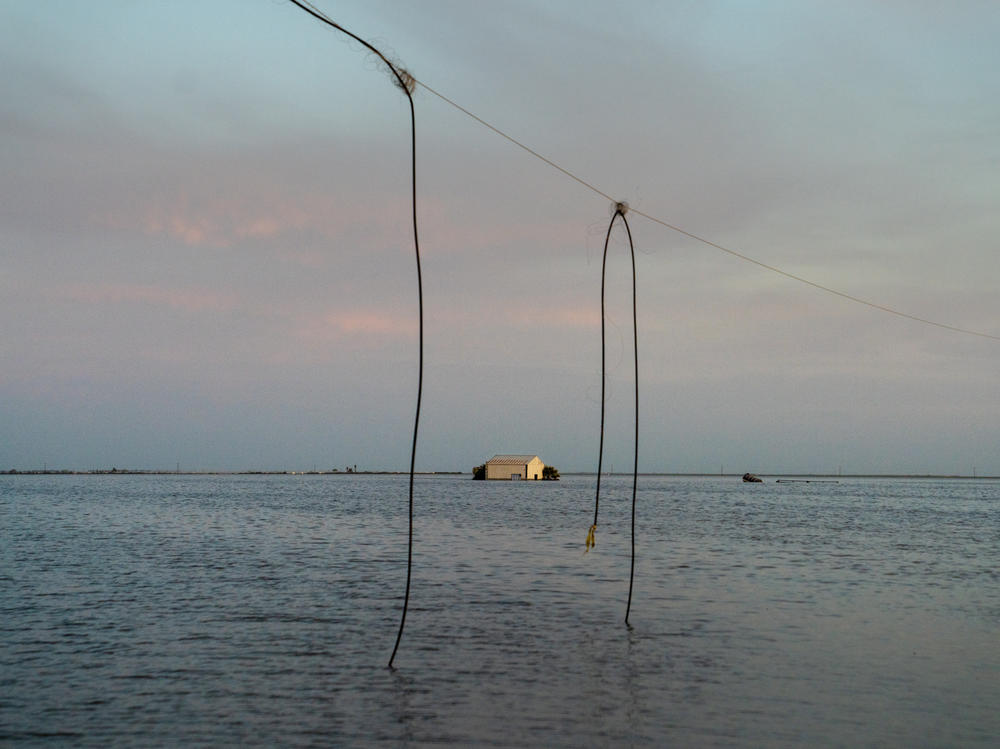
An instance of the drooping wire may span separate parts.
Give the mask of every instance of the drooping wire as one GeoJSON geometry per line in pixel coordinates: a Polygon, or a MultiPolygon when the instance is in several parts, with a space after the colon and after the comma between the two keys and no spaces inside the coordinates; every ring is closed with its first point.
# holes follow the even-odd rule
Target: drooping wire
{"type": "Polygon", "coordinates": [[[418,382],[409,474],[408,503],[408,547],[406,581],[403,605],[398,633],[388,664],[388,668],[393,668],[394,659],[399,647],[405,624],[410,594],[413,550],[413,523],[415,458],[418,438],[422,390],[424,350],[424,324],[422,282],[417,216],[416,138],[415,127],[415,108],[412,94],[415,81],[409,72],[394,65],[375,47],[335,22],[306,0],[288,0],[293,4],[324,23],[354,39],[379,57],[390,70],[399,86],[407,96],[409,102],[411,126],[411,171],[412,219],[417,278],[419,324],[418,329],[419,351],[418,382]]]}
{"type": "MultiPolygon", "coordinates": [[[[1000,335],[996,335],[939,322],[911,314],[877,303],[866,300],[810,280],[755,259],[747,255],[705,238],[655,216],[632,208],[632,212],[677,233],[742,260],[787,278],[855,303],[880,311],[924,324],[959,333],[1000,341],[1000,335]]],[[[609,200],[614,200],[611,196],[576,174],[551,160],[421,81],[415,79],[415,83],[446,103],[551,167],[595,193],[609,200]]]]}
{"type": "Polygon", "coordinates": [[[483,126],[504,138],[513,144],[592,191],[610,201],[615,202],[614,198],[603,192],[595,186],[548,158],[486,121],[448,97],[432,88],[422,81],[415,79],[415,83],[454,108],[460,111],[483,126]]]}
{"type": "Polygon", "coordinates": [[[639,388],[636,271],[634,245],[626,214],[630,208],[623,202],[617,202],[609,224],[604,245],[602,264],[601,299],[601,409],[599,451],[593,523],[588,532],[585,553],[596,545],[595,537],[598,520],[599,503],[603,457],[606,405],[605,401],[606,383],[606,279],[607,257],[610,235],[616,220],[620,218],[625,227],[629,239],[632,274],[632,292],[635,409],[634,420],[635,425],[631,520],[631,558],[628,600],[624,622],[629,626],[629,621],[634,579],[635,545],[635,522],[637,487],[639,430],[639,388]]]}

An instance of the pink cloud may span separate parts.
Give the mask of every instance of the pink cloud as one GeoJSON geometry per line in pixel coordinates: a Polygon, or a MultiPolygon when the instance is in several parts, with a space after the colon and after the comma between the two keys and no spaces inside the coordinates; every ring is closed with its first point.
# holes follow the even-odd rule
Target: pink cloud
{"type": "Polygon", "coordinates": [[[403,318],[374,313],[348,313],[350,314],[332,315],[326,319],[329,324],[347,334],[406,335],[414,334],[417,330],[417,322],[411,317],[403,318]]]}
{"type": "MultiPolygon", "coordinates": [[[[153,196],[130,208],[127,204],[93,218],[98,225],[119,232],[134,232],[153,237],[165,237],[191,247],[226,248],[248,241],[297,240],[306,235],[333,241],[361,230],[370,246],[393,245],[410,241],[410,203],[407,194],[363,195],[348,193],[289,192],[286,186],[264,184],[217,187],[220,194],[203,195],[197,188],[153,196]]],[[[587,230],[574,221],[545,219],[513,222],[498,220],[488,212],[474,217],[458,212],[450,203],[431,197],[421,200],[419,213],[424,255],[461,253],[500,245],[547,246],[585,243],[587,230]]],[[[282,254],[289,261],[313,268],[330,256],[302,251],[296,241],[283,241],[282,254]]]]}
{"type": "MultiPolygon", "coordinates": [[[[363,223],[371,239],[378,241],[388,216],[397,216],[405,224],[410,204],[395,197],[387,200],[365,200],[352,196],[313,193],[289,196],[275,186],[266,185],[253,191],[235,190],[233,195],[201,197],[184,192],[168,197],[157,197],[134,210],[120,209],[94,218],[101,226],[123,232],[136,231],[149,236],[164,236],[190,246],[222,248],[232,246],[244,240],[265,240],[307,232],[330,239],[342,236],[346,231],[363,223]]],[[[312,266],[318,260],[314,256],[292,253],[290,260],[312,266]]]]}
{"type": "Polygon", "coordinates": [[[274,216],[266,216],[251,220],[247,223],[237,228],[237,233],[241,236],[256,238],[271,237],[281,233],[289,224],[274,216]]]}
{"type": "Polygon", "coordinates": [[[340,340],[347,338],[375,338],[381,340],[388,338],[411,338],[417,336],[418,326],[416,317],[369,311],[355,311],[341,312],[329,313],[302,321],[293,334],[298,338],[307,342],[324,342],[340,340]]]}
{"type": "Polygon", "coordinates": [[[567,303],[562,305],[534,306],[529,308],[521,307],[510,311],[509,318],[514,323],[528,327],[544,327],[566,329],[579,329],[592,330],[600,328],[601,320],[599,305],[589,304],[567,303]]]}
{"type": "Polygon", "coordinates": [[[72,284],[61,287],[57,292],[60,297],[67,300],[92,304],[107,304],[136,303],[158,306],[164,306],[188,312],[199,312],[208,311],[221,312],[233,309],[236,305],[236,299],[234,295],[206,289],[191,289],[167,288],[150,285],[128,284],[72,284]]]}
{"type": "Polygon", "coordinates": [[[454,204],[434,198],[423,198],[420,203],[419,212],[422,234],[432,241],[426,242],[426,249],[432,252],[452,253],[492,247],[498,244],[532,246],[558,246],[582,244],[586,241],[586,228],[576,221],[547,219],[523,221],[500,221],[488,210],[474,216],[456,210],[454,204]]]}

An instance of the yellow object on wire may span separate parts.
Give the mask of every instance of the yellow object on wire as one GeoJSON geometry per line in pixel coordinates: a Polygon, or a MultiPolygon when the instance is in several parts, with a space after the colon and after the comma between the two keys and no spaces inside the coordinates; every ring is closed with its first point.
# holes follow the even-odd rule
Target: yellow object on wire
{"type": "Polygon", "coordinates": [[[589,529],[586,540],[586,546],[585,553],[589,552],[590,548],[596,547],[596,541],[595,536],[596,528],[596,524],[592,524],[589,529]]]}

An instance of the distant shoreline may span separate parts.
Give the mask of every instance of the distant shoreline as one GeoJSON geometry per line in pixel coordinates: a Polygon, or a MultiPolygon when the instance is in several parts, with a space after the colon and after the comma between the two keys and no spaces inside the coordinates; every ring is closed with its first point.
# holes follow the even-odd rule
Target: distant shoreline
{"type": "MultiPolygon", "coordinates": [[[[409,475],[409,471],[379,471],[373,470],[341,471],[337,470],[325,471],[259,470],[232,471],[228,470],[198,470],[132,469],[112,469],[75,470],[65,469],[45,469],[25,470],[13,469],[6,471],[0,471],[0,475],[72,475],[76,476],[99,475],[141,475],[164,476],[172,475],[189,476],[239,476],[262,475],[312,475],[335,476],[370,475],[409,475]]],[[[416,471],[414,475],[462,475],[467,472],[455,471],[416,471]]]]}
{"type": "MultiPolygon", "coordinates": [[[[260,470],[227,471],[223,470],[188,471],[144,469],[112,469],[77,470],[63,469],[14,469],[0,471],[0,475],[23,475],[28,476],[47,475],[98,476],[314,476],[347,476],[364,475],[393,476],[409,476],[409,471],[370,470],[344,471],[337,470],[325,471],[260,470]]],[[[822,473],[766,474],[757,473],[764,479],[797,478],[822,479],[913,479],[1000,480],[1000,476],[986,475],[933,474],[826,474],[822,473]]],[[[641,472],[640,477],[718,478],[739,479],[743,474],[698,473],[676,472],[641,472]]],[[[469,471],[415,471],[416,476],[473,476],[469,471]]],[[[562,476],[595,476],[595,472],[564,472],[562,476]]],[[[603,473],[606,476],[631,476],[631,473],[603,473]]]]}

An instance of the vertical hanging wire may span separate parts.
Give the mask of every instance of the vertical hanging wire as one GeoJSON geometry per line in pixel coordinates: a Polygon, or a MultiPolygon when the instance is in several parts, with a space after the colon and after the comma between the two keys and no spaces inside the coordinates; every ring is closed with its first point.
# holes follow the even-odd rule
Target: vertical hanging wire
{"type": "Polygon", "coordinates": [[[413,524],[415,457],[418,437],[422,390],[424,350],[424,324],[422,282],[417,215],[416,139],[415,124],[415,108],[412,94],[415,84],[413,76],[405,70],[398,68],[371,44],[339,25],[309,3],[296,0],[288,0],[293,4],[322,22],[354,39],[380,58],[394,76],[399,87],[407,96],[410,110],[411,132],[411,173],[412,219],[417,278],[419,326],[419,352],[418,383],[409,474],[408,503],[408,545],[406,581],[403,605],[398,633],[388,664],[391,670],[400,644],[405,624],[410,594],[413,550],[413,524]]]}
{"type": "Polygon", "coordinates": [[[625,213],[628,209],[627,205],[618,204],[618,212],[625,227],[629,241],[632,267],[633,305],[634,383],[634,450],[631,519],[631,555],[629,589],[625,620],[626,625],[630,627],[629,618],[632,599],[635,562],[635,530],[638,460],[639,432],[639,381],[638,348],[636,273],[634,246],[630,228],[625,213]]]}
{"type": "Polygon", "coordinates": [[[606,381],[606,279],[607,254],[611,231],[616,220],[620,217],[625,227],[629,239],[632,274],[632,294],[635,403],[634,421],[635,425],[631,520],[631,558],[628,600],[625,618],[626,625],[630,626],[629,619],[633,590],[635,559],[635,525],[639,432],[639,404],[636,272],[634,245],[629,225],[625,215],[629,206],[623,202],[618,202],[609,224],[604,245],[602,264],[601,305],[601,408],[599,454],[595,498],[594,519],[587,536],[585,553],[596,546],[595,536],[597,527],[603,455],[606,404],[605,403],[606,381]]]}

